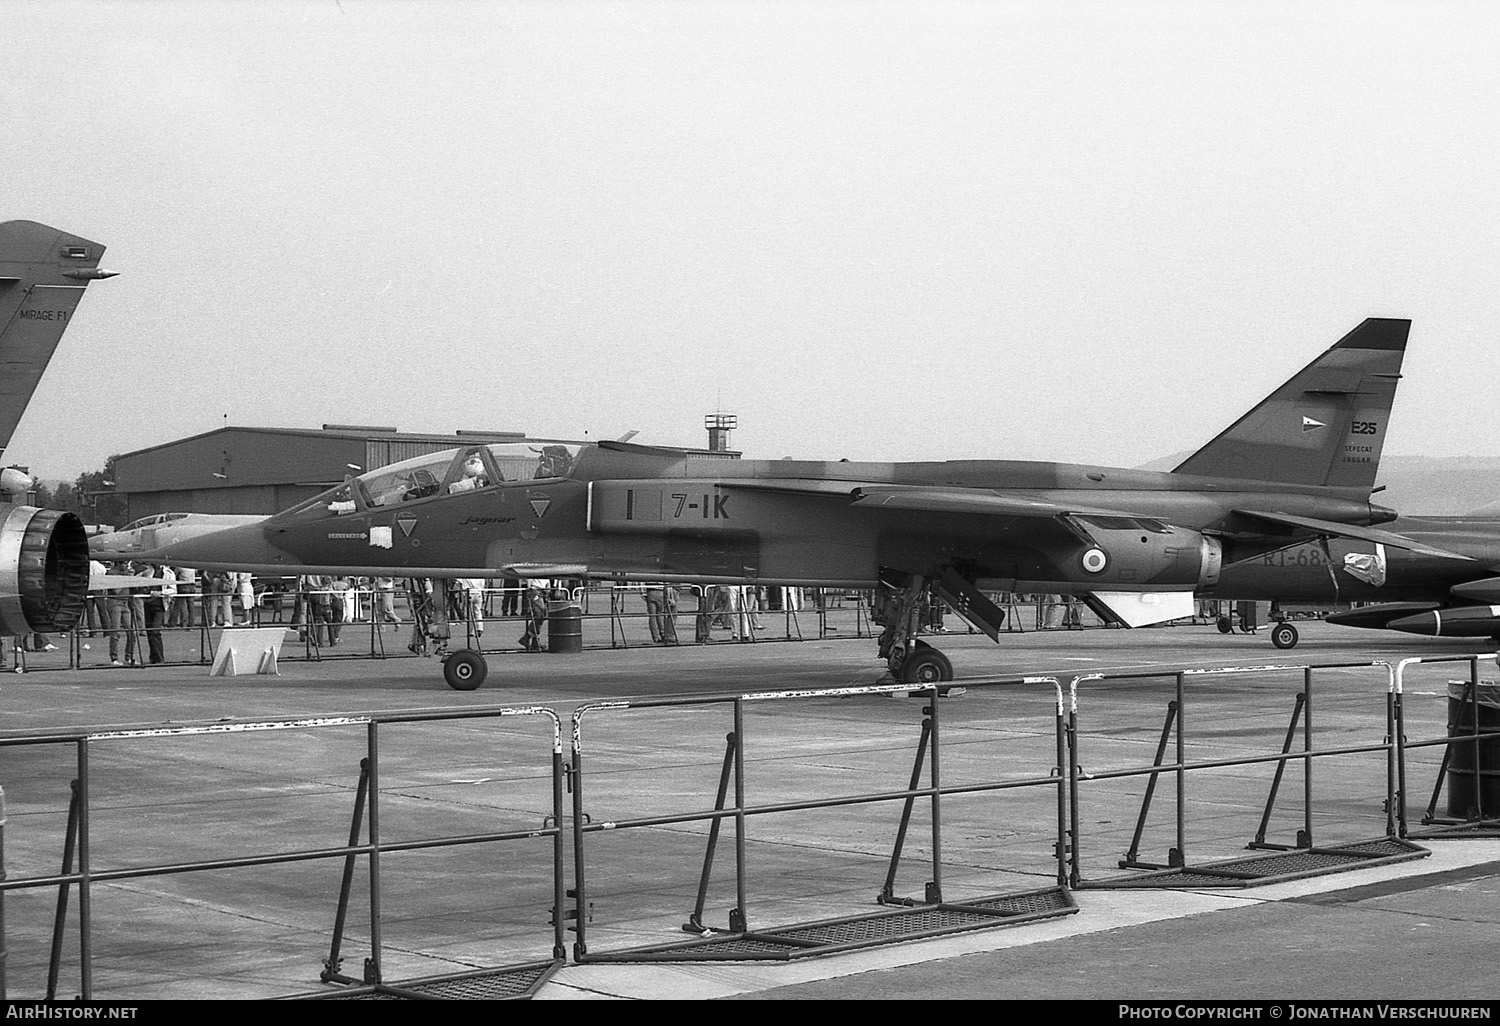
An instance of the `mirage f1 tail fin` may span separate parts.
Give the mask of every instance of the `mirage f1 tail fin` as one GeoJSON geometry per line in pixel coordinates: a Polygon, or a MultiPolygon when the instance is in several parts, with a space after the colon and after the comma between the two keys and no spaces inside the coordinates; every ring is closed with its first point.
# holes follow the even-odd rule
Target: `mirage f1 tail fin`
{"type": "Polygon", "coordinates": [[[1174,473],[1298,485],[1328,486],[1369,492],[1373,488],[1411,322],[1406,319],[1368,318],[1240,419],[1180,465],[1174,473]]]}
{"type": "Polygon", "coordinates": [[[98,268],[105,246],[32,221],[11,221],[0,224],[0,453],[7,445],[90,280],[110,277],[115,273],[98,268]]]}

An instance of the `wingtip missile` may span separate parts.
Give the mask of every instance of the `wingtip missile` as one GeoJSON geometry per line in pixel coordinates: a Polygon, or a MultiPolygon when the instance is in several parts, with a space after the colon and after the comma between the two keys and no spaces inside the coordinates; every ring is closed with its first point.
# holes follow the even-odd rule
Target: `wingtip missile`
{"type": "Polygon", "coordinates": [[[97,280],[110,278],[118,275],[119,272],[97,267],[95,268],[79,268],[61,272],[62,276],[79,280],[97,280]]]}

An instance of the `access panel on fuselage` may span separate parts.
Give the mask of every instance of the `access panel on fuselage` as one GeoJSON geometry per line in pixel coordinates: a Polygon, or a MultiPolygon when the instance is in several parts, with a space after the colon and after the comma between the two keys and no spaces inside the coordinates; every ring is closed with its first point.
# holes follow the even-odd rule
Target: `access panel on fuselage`
{"type": "Polygon", "coordinates": [[[678,481],[650,482],[631,481],[627,482],[594,482],[591,491],[589,527],[592,531],[655,533],[682,528],[698,531],[728,531],[740,529],[731,506],[740,504],[729,491],[700,481],[678,481]]]}
{"type": "Polygon", "coordinates": [[[594,481],[590,501],[589,529],[602,540],[604,553],[615,551],[620,541],[609,536],[659,536],[662,568],[666,572],[793,582],[874,580],[876,534],[865,511],[851,509],[845,499],[791,492],[742,489],[705,480],[594,481]]]}

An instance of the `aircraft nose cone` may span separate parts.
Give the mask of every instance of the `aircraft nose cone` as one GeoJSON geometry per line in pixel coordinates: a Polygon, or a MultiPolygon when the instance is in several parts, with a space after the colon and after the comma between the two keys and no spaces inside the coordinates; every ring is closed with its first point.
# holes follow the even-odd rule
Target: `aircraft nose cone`
{"type": "Polygon", "coordinates": [[[104,562],[134,559],[139,555],[140,549],[128,535],[115,533],[106,535],[95,535],[89,539],[90,558],[104,562]]]}

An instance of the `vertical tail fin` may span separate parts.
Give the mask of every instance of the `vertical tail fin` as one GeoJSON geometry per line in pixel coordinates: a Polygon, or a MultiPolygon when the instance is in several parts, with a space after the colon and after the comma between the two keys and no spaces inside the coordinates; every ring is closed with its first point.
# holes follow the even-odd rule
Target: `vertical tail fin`
{"type": "Polygon", "coordinates": [[[109,277],[114,273],[98,268],[104,246],[29,220],[0,223],[0,454],[4,450],[90,280],[109,277]]]}
{"type": "Polygon", "coordinates": [[[1373,488],[1411,322],[1406,319],[1368,318],[1231,426],[1177,467],[1173,473],[1363,490],[1366,494],[1373,488]]]}

